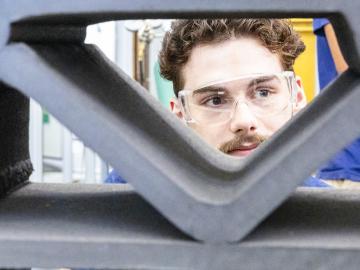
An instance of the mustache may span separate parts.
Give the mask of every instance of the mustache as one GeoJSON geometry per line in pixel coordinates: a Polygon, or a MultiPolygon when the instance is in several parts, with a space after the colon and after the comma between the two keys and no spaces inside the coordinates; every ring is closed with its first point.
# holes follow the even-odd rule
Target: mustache
{"type": "Polygon", "coordinates": [[[256,144],[258,145],[265,141],[268,137],[260,135],[260,134],[249,135],[245,134],[239,134],[233,139],[229,141],[222,144],[219,148],[219,150],[226,154],[230,152],[240,148],[245,144],[256,144]]]}

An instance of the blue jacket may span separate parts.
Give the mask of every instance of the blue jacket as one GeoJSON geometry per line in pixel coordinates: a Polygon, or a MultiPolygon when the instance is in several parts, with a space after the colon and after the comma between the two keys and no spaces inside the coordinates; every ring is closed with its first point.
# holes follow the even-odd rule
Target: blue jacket
{"type": "MultiPolygon", "coordinates": [[[[315,176],[321,179],[348,179],[354,181],[360,182],[360,138],[358,138],[332,158],[329,162],[321,167],[315,176]]],[[[318,76],[319,78],[320,89],[324,89],[327,85],[337,77],[337,72],[325,34],[324,29],[325,26],[330,23],[327,19],[323,19],[315,18],[313,21],[314,30],[317,40],[318,76]]]]}

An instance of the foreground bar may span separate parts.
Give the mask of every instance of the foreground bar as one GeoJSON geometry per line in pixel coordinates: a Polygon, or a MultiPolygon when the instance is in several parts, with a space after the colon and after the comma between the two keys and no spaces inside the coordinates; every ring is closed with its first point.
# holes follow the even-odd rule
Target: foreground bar
{"type": "Polygon", "coordinates": [[[130,191],[124,191],[123,185],[34,184],[30,184],[2,199],[0,205],[0,267],[42,267],[47,268],[64,267],[138,269],[285,269],[326,269],[357,269],[360,262],[360,219],[358,214],[360,210],[360,194],[353,191],[324,189],[300,189],[242,242],[229,245],[219,244],[205,244],[194,240],[179,231],[138,195],[130,191]]]}

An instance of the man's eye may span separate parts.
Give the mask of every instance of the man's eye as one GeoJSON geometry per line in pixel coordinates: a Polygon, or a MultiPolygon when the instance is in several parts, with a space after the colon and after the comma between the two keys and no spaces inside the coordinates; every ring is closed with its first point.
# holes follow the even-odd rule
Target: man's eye
{"type": "Polygon", "coordinates": [[[206,100],[205,100],[204,104],[208,105],[209,106],[218,106],[226,102],[224,100],[222,97],[218,96],[214,96],[212,97],[211,97],[206,100]]]}
{"type": "Polygon", "coordinates": [[[255,98],[265,98],[269,97],[271,93],[270,90],[266,89],[259,89],[255,91],[255,98]]]}

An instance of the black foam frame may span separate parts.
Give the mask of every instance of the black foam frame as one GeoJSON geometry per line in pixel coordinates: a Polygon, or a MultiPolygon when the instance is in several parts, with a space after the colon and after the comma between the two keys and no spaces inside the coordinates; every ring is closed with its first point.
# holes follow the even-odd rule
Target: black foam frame
{"type": "Polygon", "coordinates": [[[0,147],[1,151],[0,160],[0,195],[4,195],[23,183],[27,181],[32,171],[32,167],[29,155],[29,142],[28,137],[29,131],[28,127],[29,119],[29,99],[21,93],[0,83],[0,147]]]}
{"type": "Polygon", "coordinates": [[[114,230],[114,239],[103,238],[100,234],[88,233],[86,222],[65,219],[70,229],[73,221],[81,223],[71,244],[81,249],[80,255],[68,254],[67,250],[74,250],[65,240],[64,231],[55,222],[92,206],[88,201],[114,202],[112,191],[98,196],[103,187],[92,187],[88,193],[85,186],[63,188],[68,191],[74,188],[82,200],[74,204],[66,199],[69,195],[59,187],[40,185],[30,197],[55,196],[62,206],[46,215],[41,210],[36,216],[40,225],[44,216],[53,221],[54,231],[47,226],[42,230],[55,237],[39,237],[35,232],[37,222],[24,222],[31,218],[31,210],[16,205],[16,198],[24,196],[33,184],[8,196],[9,205],[0,215],[17,229],[13,233],[25,232],[21,239],[10,236],[0,222],[1,248],[19,253],[0,252],[0,265],[11,267],[33,266],[58,267],[61,261],[41,255],[50,254],[41,249],[60,251],[65,267],[170,267],[204,269],[236,269],[241,261],[246,269],[263,269],[275,265],[283,268],[304,269],[308,264],[331,269],[332,265],[355,269],[359,262],[358,256],[353,256],[359,249],[357,229],[343,231],[341,226],[354,226],[358,224],[357,202],[359,198],[356,192],[340,193],[329,191],[313,192],[313,205],[302,212],[302,205],[307,205],[309,197],[301,191],[294,195],[298,208],[288,208],[280,219],[270,217],[249,236],[256,227],[288,198],[299,184],[321,164],[359,135],[359,54],[359,3],[327,1],[325,5],[316,1],[277,0],[273,1],[135,1],[47,1],[2,1],[1,3],[0,54],[0,79],[6,84],[37,100],[120,172],[134,187],[137,193],[162,214],[155,217],[146,211],[139,230],[145,230],[155,220],[165,218],[182,231],[178,237],[187,239],[179,250],[175,239],[164,242],[158,233],[151,236],[159,245],[158,253],[174,252],[170,259],[165,255],[155,258],[150,240],[139,233],[139,238],[131,238],[131,231],[136,224],[140,197],[134,196],[127,206],[132,208],[124,217],[115,203],[109,203],[108,210],[95,208],[95,221],[108,215],[123,217],[124,225],[121,231],[114,230]],[[92,45],[84,45],[85,27],[92,23],[116,19],[145,18],[193,18],[197,17],[328,17],[334,25],[341,47],[350,69],[341,76],[303,112],[299,114],[247,161],[242,162],[218,153],[210,148],[166,111],[137,84],[111,63],[92,45]],[[315,213],[319,215],[313,222],[321,226],[315,231],[309,226],[298,228],[295,223],[288,224],[298,214],[313,225],[307,217],[315,213]],[[120,257],[107,260],[106,251],[115,256],[110,250],[113,241],[126,244],[133,255],[121,248],[120,257]],[[269,228],[268,242],[261,242],[262,234],[257,238],[249,237],[263,228],[269,228]],[[332,221],[334,210],[344,223],[332,221]],[[31,252],[36,253],[40,261],[34,262],[30,257],[31,252]],[[66,217],[61,214],[68,206],[70,211],[66,217]],[[15,221],[26,224],[21,228],[16,226],[15,221]],[[337,241],[331,241],[329,232],[333,233],[337,241]],[[174,259],[175,253],[180,254],[179,260],[174,259]],[[126,260],[126,256],[134,256],[132,260],[126,260]],[[191,240],[182,233],[200,241],[191,240]],[[276,242],[277,236],[285,241],[276,242]],[[316,242],[316,253],[312,247],[316,242]],[[349,234],[354,241],[349,242],[349,234]],[[250,248],[258,245],[259,249],[250,248]],[[349,200],[348,204],[340,203],[349,200]]]}

